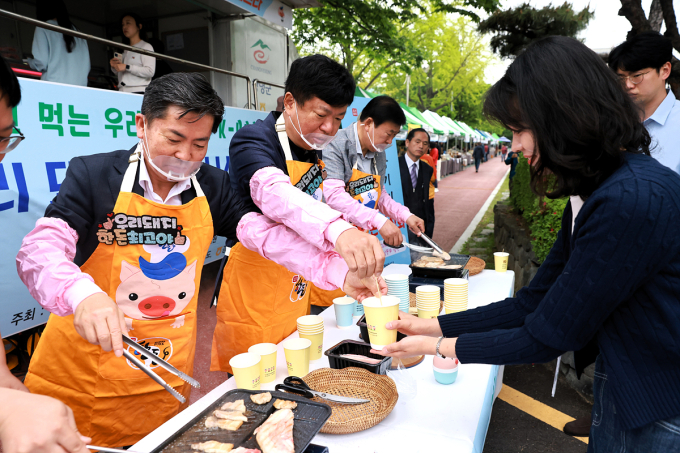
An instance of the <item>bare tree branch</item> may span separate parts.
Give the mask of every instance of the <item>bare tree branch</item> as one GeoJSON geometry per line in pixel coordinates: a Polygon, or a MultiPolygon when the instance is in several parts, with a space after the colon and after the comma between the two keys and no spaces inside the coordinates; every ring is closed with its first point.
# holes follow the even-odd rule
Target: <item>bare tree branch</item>
{"type": "MultiPolygon", "coordinates": [[[[360,80],[361,77],[364,72],[370,65],[373,62],[375,57],[371,57],[368,62],[355,77],[355,80],[360,80]]],[[[356,58],[363,52],[363,51],[356,56],[356,58]]]]}
{"type": "Polygon", "coordinates": [[[663,12],[661,6],[660,0],[653,0],[650,7],[650,11],[648,19],[651,29],[658,32],[660,31],[663,20],[663,12]]]}
{"type": "Polygon", "coordinates": [[[369,83],[363,88],[367,90],[384,71],[393,65],[398,62],[394,59],[393,61],[389,63],[376,72],[376,74],[369,82],[369,83]]]}
{"type": "Polygon", "coordinates": [[[666,26],[666,30],[665,35],[671,39],[674,48],[680,53],[680,35],[678,31],[678,27],[675,14],[672,0],[660,0],[661,8],[663,12],[664,21],[666,26]]]}
{"type": "Polygon", "coordinates": [[[624,16],[630,23],[632,27],[631,33],[634,35],[644,31],[652,30],[641,5],[641,0],[621,0],[622,6],[617,15],[624,16]]]}

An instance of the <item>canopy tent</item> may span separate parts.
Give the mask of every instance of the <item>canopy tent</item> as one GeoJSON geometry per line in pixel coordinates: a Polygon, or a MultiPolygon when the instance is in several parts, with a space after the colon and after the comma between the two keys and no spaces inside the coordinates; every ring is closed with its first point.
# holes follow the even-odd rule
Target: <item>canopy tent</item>
{"type": "Polygon", "coordinates": [[[441,117],[444,122],[448,124],[453,131],[456,136],[460,136],[467,135],[468,133],[451,119],[447,117],[441,117]]]}
{"type": "Polygon", "coordinates": [[[501,137],[500,137],[499,141],[502,142],[511,142],[511,140],[503,136],[501,137]]]}
{"type": "Polygon", "coordinates": [[[355,92],[355,96],[360,97],[369,98],[373,98],[379,95],[363,89],[358,86],[356,86],[355,92]]]}
{"type": "Polygon", "coordinates": [[[493,133],[491,134],[493,138],[497,141],[499,141],[500,138],[499,138],[497,134],[493,133]]]}
{"type": "Polygon", "coordinates": [[[422,114],[430,123],[436,126],[443,131],[443,135],[454,135],[456,131],[444,121],[442,117],[435,112],[427,110],[422,114]]]}
{"type": "Polygon", "coordinates": [[[399,103],[402,109],[409,112],[413,116],[419,119],[420,122],[428,132],[431,132],[435,134],[442,134],[445,132],[438,127],[433,124],[424,117],[421,112],[416,109],[412,107],[407,106],[403,103],[399,103]]]}

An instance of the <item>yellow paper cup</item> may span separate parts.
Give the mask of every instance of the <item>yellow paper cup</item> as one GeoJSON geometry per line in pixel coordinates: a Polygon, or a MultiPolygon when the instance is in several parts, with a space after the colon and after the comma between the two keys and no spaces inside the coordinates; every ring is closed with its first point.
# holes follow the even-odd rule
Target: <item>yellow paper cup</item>
{"type": "Polygon", "coordinates": [[[495,264],[495,268],[496,272],[502,272],[500,273],[506,272],[508,267],[509,253],[505,252],[495,252],[494,254],[495,264]]]}
{"type": "Polygon", "coordinates": [[[312,342],[310,348],[309,360],[312,361],[318,360],[322,357],[323,347],[323,340],[324,334],[322,330],[321,332],[312,334],[300,332],[299,333],[300,338],[304,338],[308,339],[312,342]]]}
{"type": "Polygon", "coordinates": [[[283,343],[284,350],[289,376],[305,377],[309,372],[310,348],[312,343],[311,340],[304,338],[297,338],[295,339],[289,339],[283,343]]]}
{"type": "Polygon", "coordinates": [[[268,383],[274,381],[276,377],[277,347],[274,343],[260,343],[250,347],[248,351],[250,353],[259,355],[261,357],[260,366],[260,383],[268,383]]]}
{"type": "Polygon", "coordinates": [[[400,299],[394,296],[382,296],[382,303],[378,298],[372,297],[368,298],[363,301],[365,312],[367,328],[371,347],[375,349],[380,349],[389,344],[396,342],[397,330],[389,330],[384,326],[389,322],[398,320],[399,306],[400,299]]]}
{"type": "Polygon", "coordinates": [[[436,318],[440,313],[439,308],[433,309],[429,309],[425,310],[420,308],[418,308],[418,316],[419,318],[428,319],[436,318]]]}
{"type": "Polygon", "coordinates": [[[311,328],[325,325],[322,317],[318,315],[305,315],[307,316],[302,316],[297,319],[297,323],[298,329],[305,328],[311,328]]]}
{"type": "Polygon", "coordinates": [[[260,366],[261,358],[259,355],[251,353],[242,353],[231,358],[229,363],[232,368],[236,383],[237,388],[249,390],[260,390],[260,366]]]}

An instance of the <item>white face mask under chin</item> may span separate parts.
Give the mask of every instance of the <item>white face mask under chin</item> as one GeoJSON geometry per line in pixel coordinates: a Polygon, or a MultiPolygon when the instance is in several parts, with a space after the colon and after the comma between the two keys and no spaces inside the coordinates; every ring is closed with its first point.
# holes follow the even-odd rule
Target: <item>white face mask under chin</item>
{"type": "MultiPolygon", "coordinates": [[[[381,144],[377,145],[373,142],[375,142],[375,127],[374,125],[373,132],[373,139],[369,134],[368,136],[368,131],[366,131],[367,134],[366,134],[372,146],[376,152],[383,152],[391,145],[389,144],[381,144]]],[[[360,125],[365,127],[366,128],[365,124],[364,123],[360,123],[360,125]]]]}
{"type": "Polygon", "coordinates": [[[295,103],[296,109],[296,117],[298,125],[300,129],[295,126],[290,115],[286,113],[291,122],[291,124],[296,131],[300,136],[306,144],[315,150],[321,150],[325,148],[335,137],[320,133],[316,133],[302,134],[299,119],[299,115],[297,109],[297,103],[295,103]]]}
{"type": "Polygon", "coordinates": [[[146,136],[148,129],[144,119],[145,133],[142,143],[146,156],[146,161],[159,173],[169,181],[174,182],[179,182],[184,181],[194,176],[200,169],[202,161],[187,161],[170,156],[161,155],[151,158],[148,143],[146,136]]]}

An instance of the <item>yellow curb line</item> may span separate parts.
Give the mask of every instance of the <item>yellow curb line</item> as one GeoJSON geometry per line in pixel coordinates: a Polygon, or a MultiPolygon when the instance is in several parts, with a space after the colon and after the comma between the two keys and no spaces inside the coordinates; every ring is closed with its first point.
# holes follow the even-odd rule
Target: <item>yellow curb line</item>
{"type": "MultiPolygon", "coordinates": [[[[498,398],[543,422],[561,431],[566,423],[573,421],[575,419],[510,387],[504,383],[498,397],[498,398]]],[[[587,444],[589,439],[586,437],[574,437],[587,444]]]]}

